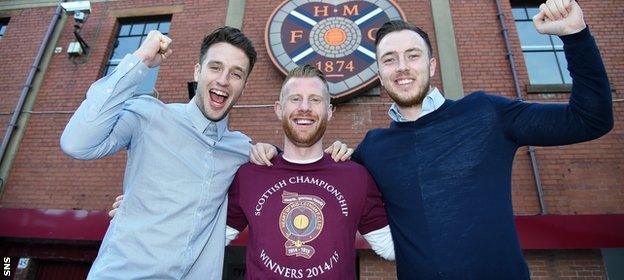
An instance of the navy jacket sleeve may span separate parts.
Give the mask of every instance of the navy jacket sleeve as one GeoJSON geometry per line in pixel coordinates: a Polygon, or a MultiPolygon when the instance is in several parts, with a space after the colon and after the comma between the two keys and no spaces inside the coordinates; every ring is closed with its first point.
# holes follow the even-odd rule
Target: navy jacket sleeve
{"type": "Polygon", "coordinates": [[[611,89],[603,62],[595,42],[588,29],[586,28],[580,32],[561,37],[570,73],[573,81],[569,104],[543,104],[514,101],[501,97],[488,96],[500,114],[505,134],[519,145],[529,145],[544,146],[570,144],[596,139],[610,131],[613,126],[613,119],[611,89]]]}

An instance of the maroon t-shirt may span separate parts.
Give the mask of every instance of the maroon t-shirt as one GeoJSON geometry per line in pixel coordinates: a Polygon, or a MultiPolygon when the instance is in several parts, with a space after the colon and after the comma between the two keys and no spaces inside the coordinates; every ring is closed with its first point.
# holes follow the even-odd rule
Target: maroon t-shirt
{"type": "Polygon", "coordinates": [[[316,162],[308,164],[299,164],[291,163],[278,156],[272,160],[274,165],[270,167],[246,164],[239,169],[230,188],[227,224],[241,232],[249,224],[249,236],[246,255],[246,279],[355,279],[355,237],[358,230],[363,234],[387,226],[387,221],[380,194],[374,181],[364,167],[351,161],[335,163],[329,155],[325,154],[323,158],[316,162]]]}

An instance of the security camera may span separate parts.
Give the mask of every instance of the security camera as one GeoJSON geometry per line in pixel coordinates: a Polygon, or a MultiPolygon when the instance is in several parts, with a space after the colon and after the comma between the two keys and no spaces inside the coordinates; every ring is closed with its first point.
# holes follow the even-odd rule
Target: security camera
{"type": "Polygon", "coordinates": [[[65,2],[61,3],[62,8],[69,14],[81,14],[79,13],[85,14],[83,13],[89,14],[91,11],[90,1],[76,1],[72,2],[65,2]]]}

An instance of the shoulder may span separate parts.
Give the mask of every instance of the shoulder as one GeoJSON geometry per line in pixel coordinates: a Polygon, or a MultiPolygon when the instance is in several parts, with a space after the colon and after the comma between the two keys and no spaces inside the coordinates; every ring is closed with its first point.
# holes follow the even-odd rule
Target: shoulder
{"type": "Polygon", "coordinates": [[[128,100],[124,102],[124,108],[125,110],[140,114],[150,114],[154,112],[159,111],[166,108],[166,104],[150,95],[139,95],[128,100]]]}
{"type": "Polygon", "coordinates": [[[461,109],[468,110],[474,113],[487,111],[494,112],[500,112],[511,106],[516,103],[521,103],[521,101],[504,96],[486,93],[482,91],[474,92],[455,102],[453,107],[461,109]]]}
{"type": "Polygon", "coordinates": [[[266,173],[274,167],[265,166],[261,165],[257,165],[250,162],[246,162],[240,166],[236,174],[237,176],[247,178],[256,177],[254,176],[248,176],[251,174],[268,174],[266,173]]]}
{"type": "Polygon", "coordinates": [[[236,141],[246,143],[251,143],[251,138],[245,134],[239,131],[232,131],[226,130],[226,131],[223,137],[227,137],[229,141],[236,141]]]}
{"type": "Polygon", "coordinates": [[[482,91],[479,91],[472,93],[462,99],[463,101],[464,99],[468,102],[481,102],[481,103],[485,102],[489,103],[494,106],[502,105],[507,104],[511,102],[514,102],[515,100],[508,97],[499,95],[491,94],[482,91]]]}
{"type": "Polygon", "coordinates": [[[367,174],[368,172],[366,168],[362,165],[354,161],[350,160],[336,162],[334,161],[330,158],[331,159],[327,161],[327,165],[328,169],[343,174],[367,174]]]}
{"type": "Polygon", "coordinates": [[[373,128],[375,129],[371,129],[367,132],[360,145],[364,144],[366,142],[374,141],[378,139],[388,132],[389,129],[387,128],[373,128]]]}
{"type": "Polygon", "coordinates": [[[225,143],[227,146],[232,148],[236,152],[243,155],[247,160],[249,156],[249,152],[252,146],[251,142],[251,138],[241,132],[237,131],[229,131],[227,128],[224,133],[220,142],[225,143]]]}
{"type": "Polygon", "coordinates": [[[489,99],[494,95],[487,94],[486,92],[482,91],[476,91],[467,95],[454,103],[456,104],[482,102],[490,102],[489,99]]]}

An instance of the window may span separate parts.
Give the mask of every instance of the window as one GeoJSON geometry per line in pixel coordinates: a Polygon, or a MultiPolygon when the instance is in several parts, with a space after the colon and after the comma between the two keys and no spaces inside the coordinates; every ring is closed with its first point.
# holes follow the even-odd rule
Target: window
{"type": "Polygon", "coordinates": [[[4,19],[0,18],[0,40],[4,36],[9,20],[8,18],[4,19]]]}
{"type": "Polygon", "coordinates": [[[531,5],[522,4],[513,6],[512,11],[520,41],[526,66],[528,71],[529,79],[531,85],[557,84],[571,84],[572,80],[567,69],[567,62],[563,50],[563,43],[558,36],[539,34],[533,25],[532,17],[539,12],[537,5],[531,5]]]}
{"type": "MultiPolygon", "coordinates": [[[[171,19],[170,15],[166,17],[133,19],[120,21],[115,43],[109,59],[104,70],[104,75],[111,73],[124,57],[126,54],[133,53],[141,44],[151,30],[158,30],[166,36],[168,33],[171,19]]],[[[159,67],[155,67],[150,69],[144,81],[138,87],[137,92],[142,93],[153,93],[157,78],[159,67]]]]}

